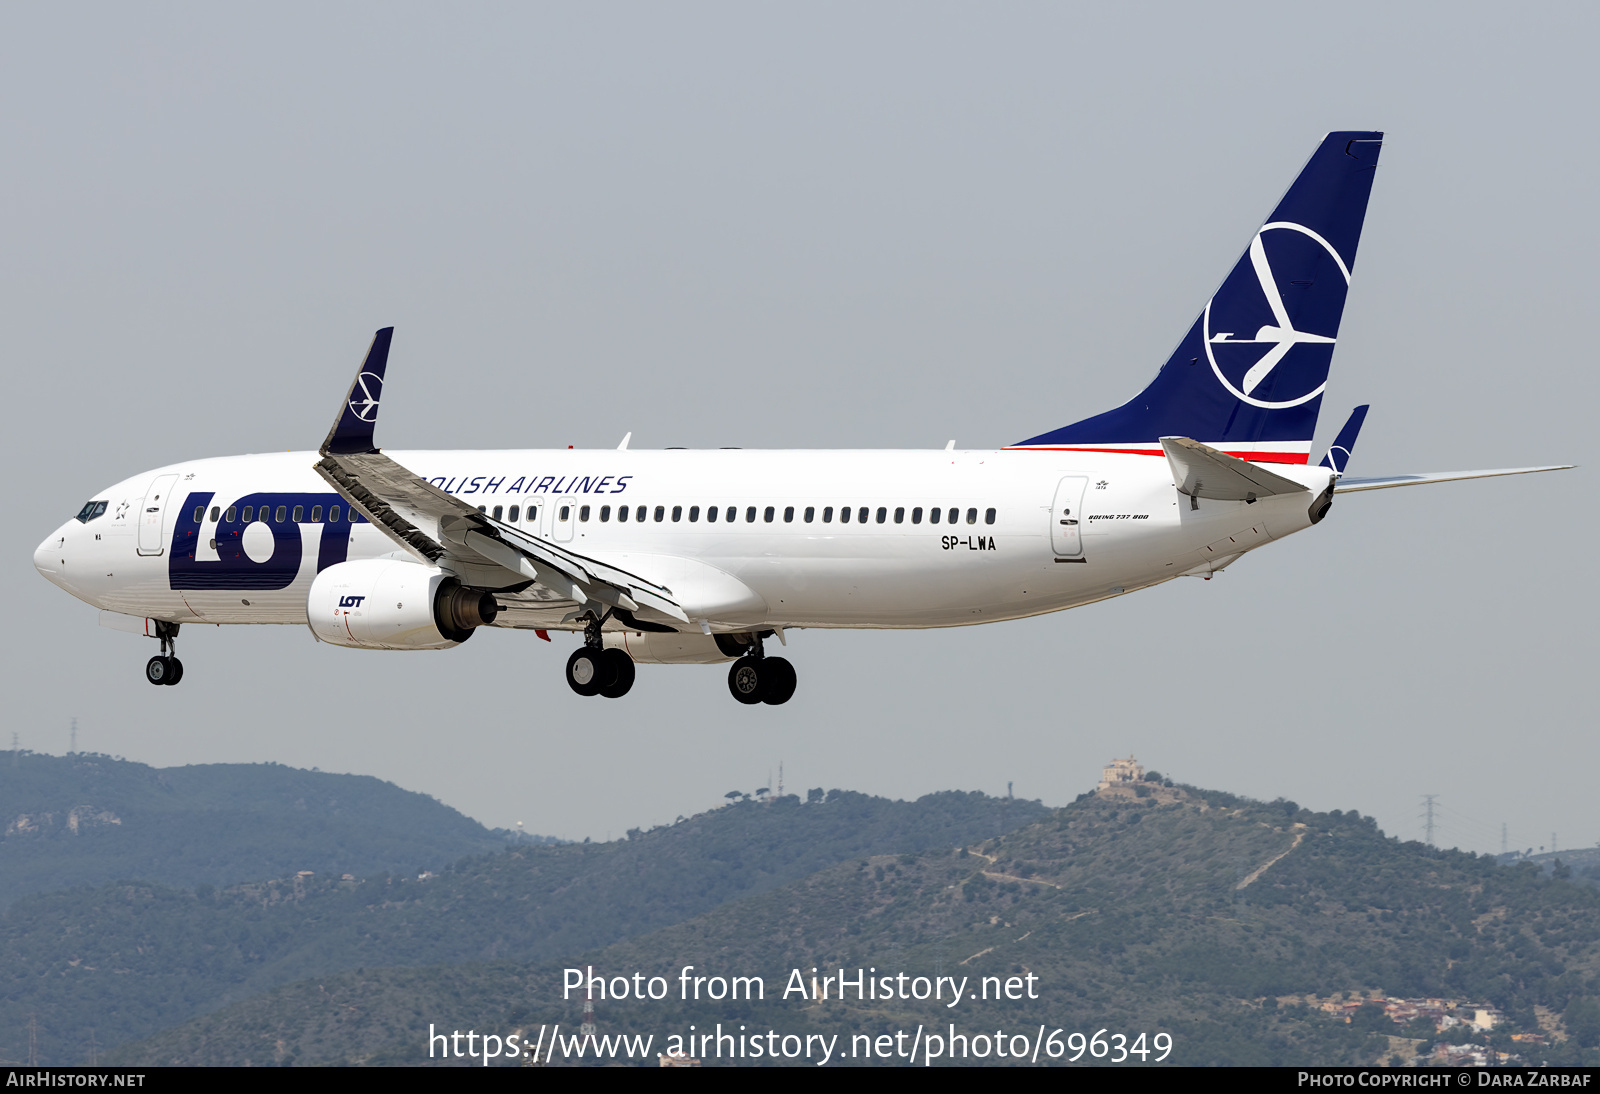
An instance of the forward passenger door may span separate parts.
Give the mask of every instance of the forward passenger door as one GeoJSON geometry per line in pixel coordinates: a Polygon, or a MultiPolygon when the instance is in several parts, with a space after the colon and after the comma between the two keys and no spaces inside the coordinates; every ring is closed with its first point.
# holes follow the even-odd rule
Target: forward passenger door
{"type": "Polygon", "coordinates": [[[163,533],[163,520],[170,496],[178,477],[175,473],[158,476],[152,483],[140,504],[137,553],[144,556],[160,556],[165,548],[163,533]]]}

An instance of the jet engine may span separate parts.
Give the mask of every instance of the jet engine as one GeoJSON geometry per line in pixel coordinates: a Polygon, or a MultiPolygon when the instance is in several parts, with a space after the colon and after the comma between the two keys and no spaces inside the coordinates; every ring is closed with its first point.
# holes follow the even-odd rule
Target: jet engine
{"type": "Polygon", "coordinates": [[[499,609],[491,591],[462,585],[459,580],[436,567],[403,560],[383,559],[346,562],[330,566],[317,575],[308,591],[307,620],[316,637],[331,644],[363,649],[445,649],[467,641],[476,627],[492,623],[499,609]]]}

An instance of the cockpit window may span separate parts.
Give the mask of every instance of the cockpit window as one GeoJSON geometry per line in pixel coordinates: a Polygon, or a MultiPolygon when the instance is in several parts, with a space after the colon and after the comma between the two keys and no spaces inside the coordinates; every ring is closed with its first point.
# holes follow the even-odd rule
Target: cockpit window
{"type": "Polygon", "coordinates": [[[88,501],[77,515],[76,519],[83,523],[87,523],[105,514],[108,507],[108,502],[104,500],[88,501]]]}

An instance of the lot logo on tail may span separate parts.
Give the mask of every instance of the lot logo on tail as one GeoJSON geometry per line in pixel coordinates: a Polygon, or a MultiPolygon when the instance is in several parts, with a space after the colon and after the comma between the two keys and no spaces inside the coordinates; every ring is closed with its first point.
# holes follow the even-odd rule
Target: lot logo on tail
{"type": "Polygon", "coordinates": [[[362,371],[358,376],[352,388],[348,407],[355,417],[364,422],[374,422],[377,415],[383,380],[381,376],[371,372],[362,371]]]}
{"type": "Polygon", "coordinates": [[[1240,401],[1264,409],[1285,409],[1306,403],[1322,394],[1336,338],[1319,330],[1336,331],[1350,279],[1350,270],[1333,246],[1319,234],[1296,222],[1278,221],[1266,223],[1251,242],[1247,262],[1241,261],[1206,307],[1201,324],[1206,357],[1219,382],[1240,401]],[[1295,271],[1292,279],[1280,281],[1273,265],[1295,271]]]}

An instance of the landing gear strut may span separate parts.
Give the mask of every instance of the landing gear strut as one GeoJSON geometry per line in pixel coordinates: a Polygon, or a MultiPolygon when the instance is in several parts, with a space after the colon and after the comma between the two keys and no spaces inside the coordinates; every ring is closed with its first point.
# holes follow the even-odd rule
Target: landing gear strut
{"type": "Polygon", "coordinates": [[[183,676],[183,665],[175,655],[175,642],[180,625],[157,620],[155,624],[156,635],[161,643],[161,654],[148,660],[145,671],[147,681],[154,685],[177,685],[183,676]]]}
{"type": "Polygon", "coordinates": [[[599,695],[609,698],[619,698],[627,694],[635,682],[636,670],[634,661],[624,650],[615,648],[607,649],[602,646],[601,627],[607,615],[598,617],[591,612],[585,625],[584,638],[585,644],[570,656],[566,668],[566,679],[573,692],[583,696],[599,695]]]}
{"type": "Polygon", "coordinates": [[[796,688],[797,676],[792,664],[782,657],[769,657],[765,655],[760,634],[748,636],[751,640],[740,644],[749,646],[751,651],[736,659],[730,669],[728,679],[729,690],[735,700],[746,705],[765,703],[769,705],[781,705],[791,698],[796,688]]]}

